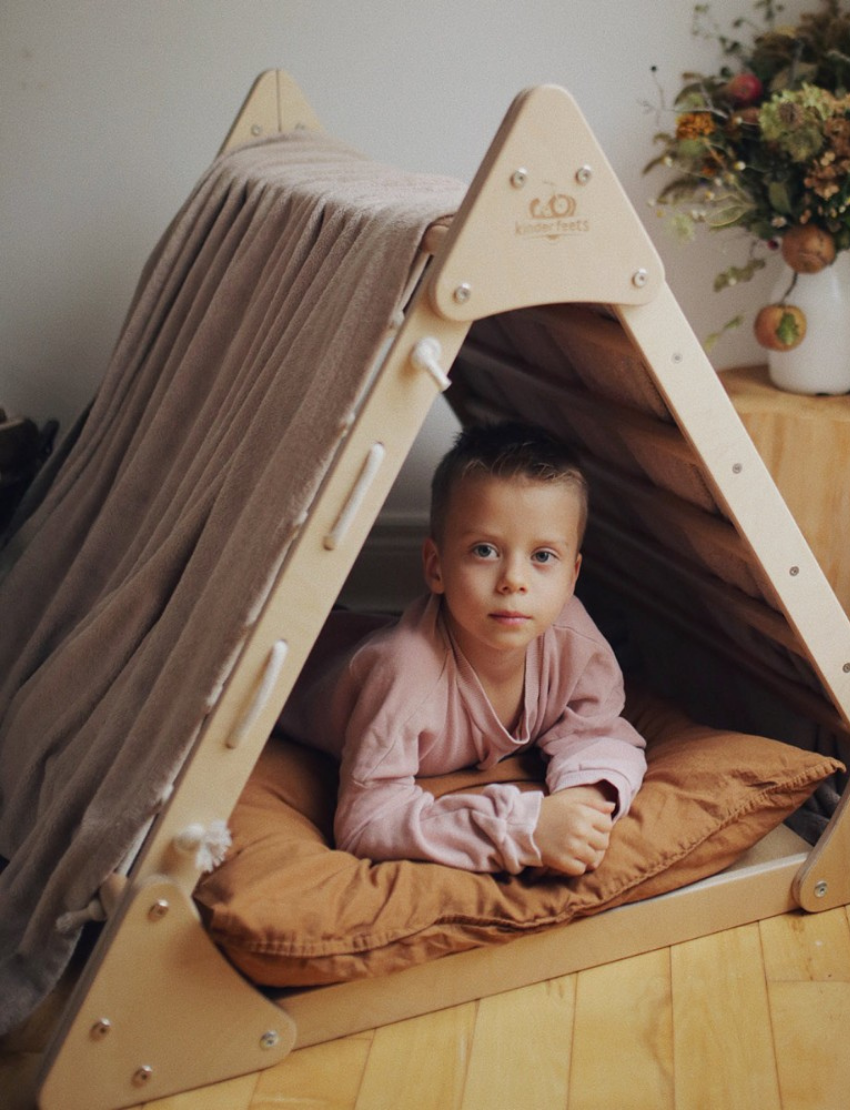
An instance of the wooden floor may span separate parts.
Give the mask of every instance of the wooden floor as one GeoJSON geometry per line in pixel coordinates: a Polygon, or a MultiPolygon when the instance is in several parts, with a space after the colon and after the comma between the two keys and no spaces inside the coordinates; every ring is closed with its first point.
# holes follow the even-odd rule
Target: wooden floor
{"type": "MultiPolygon", "coordinates": [[[[682,944],[298,1052],[273,1069],[146,1104],[148,1110],[586,1110],[844,1110],[850,1106],[850,1053],[845,1045],[850,1021],[850,921],[846,908],[809,916],[795,913],[682,944]]],[[[38,1047],[31,1032],[0,1044],[0,1108],[12,1110],[34,1106],[27,1090],[38,1047]]]]}

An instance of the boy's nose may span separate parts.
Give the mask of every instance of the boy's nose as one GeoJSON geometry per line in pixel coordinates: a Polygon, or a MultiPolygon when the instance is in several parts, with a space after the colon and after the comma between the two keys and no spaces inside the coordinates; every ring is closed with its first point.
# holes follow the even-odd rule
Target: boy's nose
{"type": "Polygon", "coordinates": [[[503,566],[502,572],[499,585],[502,592],[524,592],[527,587],[524,573],[520,560],[507,560],[503,566]]]}

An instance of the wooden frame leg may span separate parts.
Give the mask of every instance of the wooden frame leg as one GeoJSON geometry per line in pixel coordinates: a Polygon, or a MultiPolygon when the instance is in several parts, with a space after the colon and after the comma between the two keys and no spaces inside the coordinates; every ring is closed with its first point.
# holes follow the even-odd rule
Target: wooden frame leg
{"type": "Polygon", "coordinates": [[[77,989],[83,995],[65,1029],[56,1034],[57,1049],[47,1056],[39,1100],[41,1110],[115,1110],[272,1066],[287,1056],[295,1041],[295,1026],[286,1013],[245,981],[218,951],[204,930],[191,900],[172,882],[156,877],[141,883],[119,918],[121,926],[101,961],[96,950],[89,962],[101,968],[88,968],[77,989]]]}

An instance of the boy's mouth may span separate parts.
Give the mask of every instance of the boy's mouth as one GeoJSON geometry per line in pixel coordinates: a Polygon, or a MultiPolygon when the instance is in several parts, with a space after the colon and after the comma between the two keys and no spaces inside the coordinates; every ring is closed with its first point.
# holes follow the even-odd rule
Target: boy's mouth
{"type": "Polygon", "coordinates": [[[519,626],[531,619],[529,615],[513,611],[495,611],[490,614],[490,618],[500,624],[507,626],[519,626]]]}

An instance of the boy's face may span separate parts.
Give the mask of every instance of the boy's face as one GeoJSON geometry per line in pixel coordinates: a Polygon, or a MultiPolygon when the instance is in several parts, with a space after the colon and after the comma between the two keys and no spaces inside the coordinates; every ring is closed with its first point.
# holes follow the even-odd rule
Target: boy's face
{"type": "Polygon", "coordinates": [[[476,475],[459,481],[450,494],[441,540],[426,539],[423,552],[426,583],[433,592],[444,595],[450,627],[461,649],[473,667],[524,654],[526,646],[550,626],[573,593],[582,560],[577,546],[581,510],[577,492],[567,483],[476,475]]]}

